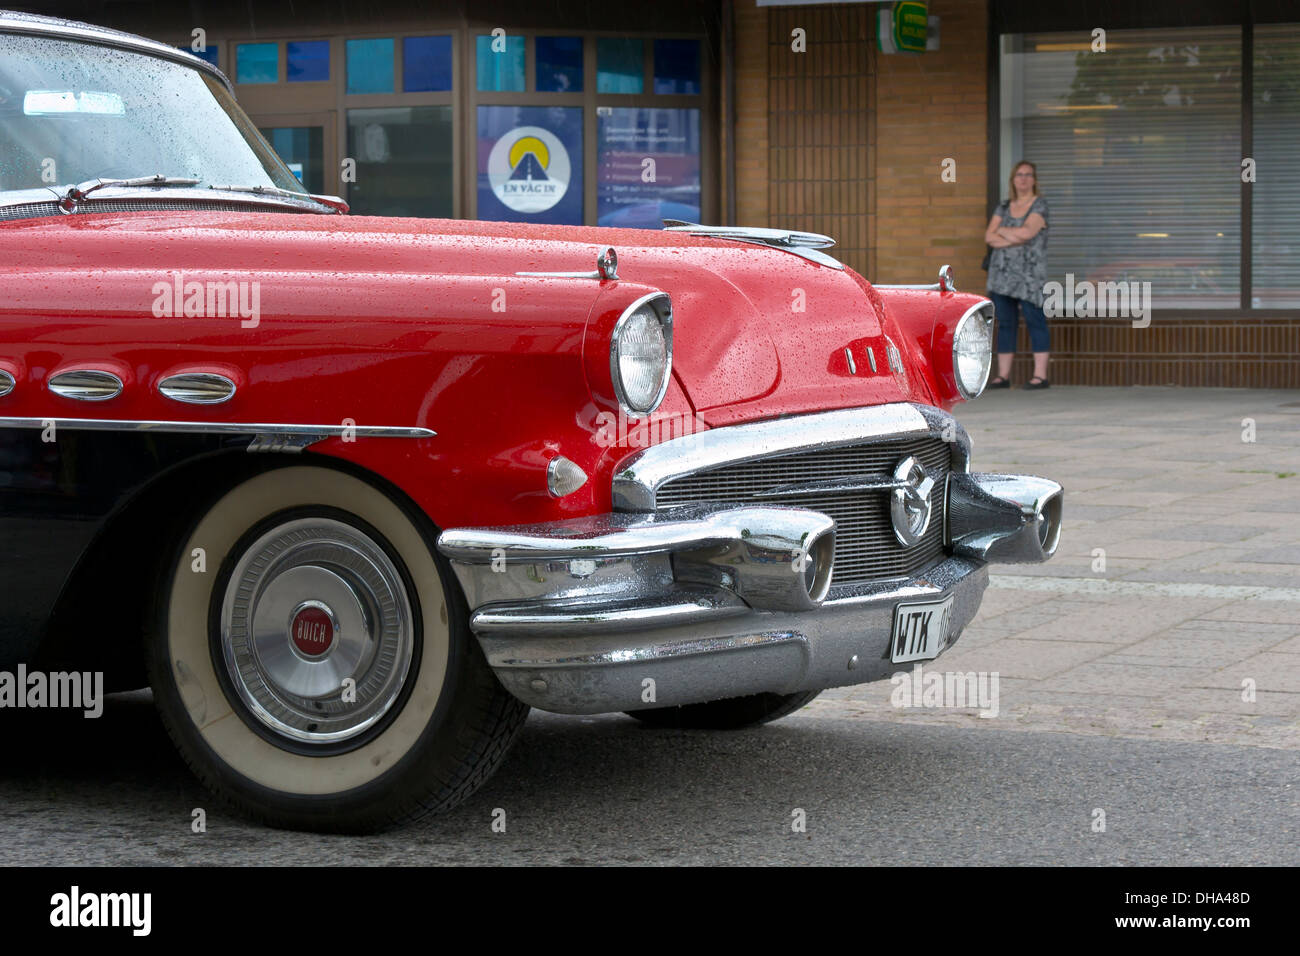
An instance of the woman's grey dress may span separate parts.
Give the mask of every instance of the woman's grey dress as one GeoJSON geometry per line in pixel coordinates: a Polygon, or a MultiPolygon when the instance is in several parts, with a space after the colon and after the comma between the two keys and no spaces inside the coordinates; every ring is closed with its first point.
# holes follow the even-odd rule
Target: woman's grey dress
{"type": "MultiPolygon", "coordinates": [[[[986,290],[1029,302],[1041,308],[1044,301],[1044,286],[1047,280],[1047,261],[1046,252],[1048,229],[1047,224],[1029,241],[1020,245],[992,249],[986,290]]],[[[1018,227],[1035,211],[1049,224],[1048,205],[1040,195],[1022,217],[1015,218],[1010,215],[1009,201],[1003,199],[995,213],[1001,216],[1001,226],[1018,227]]]]}

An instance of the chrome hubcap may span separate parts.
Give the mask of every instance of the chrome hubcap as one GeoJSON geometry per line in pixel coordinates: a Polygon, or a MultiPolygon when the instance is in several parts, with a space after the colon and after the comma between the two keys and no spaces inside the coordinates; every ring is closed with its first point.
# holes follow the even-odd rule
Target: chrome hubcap
{"type": "Polygon", "coordinates": [[[221,644],[226,670],[241,700],[256,719],[276,733],[298,741],[324,743],[343,741],[363,733],[393,707],[407,676],[414,651],[413,615],[401,575],[386,553],[373,539],[354,527],[329,518],[315,517],[289,521],[260,536],[242,555],[227,585],[221,613],[221,644]]]}

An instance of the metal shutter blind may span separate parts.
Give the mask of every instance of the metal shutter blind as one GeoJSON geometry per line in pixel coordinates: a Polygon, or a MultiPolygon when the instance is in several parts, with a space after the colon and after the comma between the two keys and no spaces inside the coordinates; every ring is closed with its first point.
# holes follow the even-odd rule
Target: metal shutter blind
{"type": "Polygon", "coordinates": [[[1253,157],[1256,161],[1256,181],[1252,186],[1252,307],[1300,307],[1300,280],[1296,275],[1296,258],[1300,253],[1300,24],[1256,25],[1254,36],[1253,131],[1253,157]]]}
{"type": "Polygon", "coordinates": [[[1092,52],[1089,34],[1081,32],[1002,36],[1001,142],[1002,184],[1022,157],[1038,164],[1039,189],[1050,204],[1049,277],[1063,282],[1068,272],[1078,281],[1150,281],[1153,308],[1238,308],[1240,303],[1241,28],[1229,27],[1106,31],[1106,52],[1092,52]]]}

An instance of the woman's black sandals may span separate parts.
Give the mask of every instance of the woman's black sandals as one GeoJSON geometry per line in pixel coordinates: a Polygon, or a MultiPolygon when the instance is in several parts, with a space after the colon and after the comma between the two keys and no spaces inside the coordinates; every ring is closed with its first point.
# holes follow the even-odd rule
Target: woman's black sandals
{"type": "Polygon", "coordinates": [[[1050,382],[1046,379],[1034,375],[1022,388],[1029,390],[1046,389],[1050,387],[1050,382]]]}
{"type": "Polygon", "coordinates": [[[1010,381],[1000,376],[990,379],[986,386],[986,389],[1010,388],[1010,381]]]}

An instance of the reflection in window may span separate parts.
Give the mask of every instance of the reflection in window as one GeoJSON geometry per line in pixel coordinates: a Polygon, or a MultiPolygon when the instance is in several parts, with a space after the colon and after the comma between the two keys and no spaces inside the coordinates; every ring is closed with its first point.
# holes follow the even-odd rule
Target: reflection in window
{"type": "Polygon", "coordinates": [[[292,42],[286,43],[287,80],[291,82],[310,82],[327,81],[329,77],[329,40],[292,42]]]}
{"type": "Polygon", "coordinates": [[[643,58],[644,49],[643,42],[636,38],[599,38],[597,42],[597,93],[638,94],[643,92],[644,69],[643,58]]]}
{"type": "Polygon", "coordinates": [[[403,91],[408,92],[447,91],[452,90],[452,45],[450,36],[407,37],[403,41],[403,91]]]}
{"type": "Polygon", "coordinates": [[[678,39],[655,39],[654,44],[654,93],[659,94],[685,94],[694,95],[700,93],[700,45],[698,40],[678,39]]]}
{"type": "Polygon", "coordinates": [[[535,41],[536,77],[536,90],[544,92],[580,92],[583,88],[583,42],[581,37],[564,37],[538,36],[535,41]]]}
{"type": "Polygon", "coordinates": [[[1253,157],[1256,164],[1256,181],[1250,186],[1252,199],[1252,272],[1251,307],[1300,308],[1300,280],[1296,276],[1296,261],[1300,254],[1300,178],[1295,174],[1300,153],[1300,24],[1257,25],[1254,30],[1253,157]]]}
{"type": "Polygon", "coordinates": [[[453,209],[452,144],[452,110],[450,106],[426,106],[354,109],[347,110],[348,134],[348,155],[357,160],[356,181],[347,185],[352,214],[438,218],[451,218],[453,209]]]}
{"type": "Polygon", "coordinates": [[[248,43],[236,45],[236,83],[275,83],[279,80],[278,59],[278,43],[248,43]]]}
{"type": "Polygon", "coordinates": [[[476,55],[477,87],[478,91],[525,91],[525,38],[520,36],[494,37],[490,35],[479,35],[476,39],[476,55]]]}
{"type": "Polygon", "coordinates": [[[1230,27],[1108,31],[1105,55],[1091,53],[1089,38],[1076,33],[1004,35],[1001,39],[1001,124],[999,195],[1005,196],[1012,165],[1023,158],[1037,164],[1040,190],[1049,205],[1048,280],[1065,284],[1067,275],[1092,282],[1149,282],[1153,308],[1238,308],[1240,303],[1240,178],[1232,173],[1240,163],[1241,53],[1240,28],[1230,27]]]}
{"type": "Polygon", "coordinates": [[[346,41],[347,81],[347,94],[394,93],[394,42],[389,38],[350,40],[346,41]]]}

